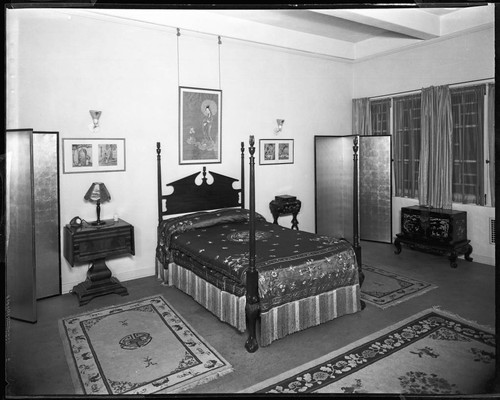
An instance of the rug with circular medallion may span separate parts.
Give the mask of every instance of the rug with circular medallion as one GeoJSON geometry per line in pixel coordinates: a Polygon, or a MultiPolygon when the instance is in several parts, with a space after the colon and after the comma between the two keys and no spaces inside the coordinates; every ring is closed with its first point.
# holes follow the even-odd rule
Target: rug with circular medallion
{"type": "Polygon", "coordinates": [[[166,301],[160,294],[140,300],[64,318],[59,321],[59,326],[69,367],[71,371],[77,394],[90,394],[99,395],[169,393],[179,392],[216,378],[232,371],[231,365],[196,332],[188,324],[166,301]]]}

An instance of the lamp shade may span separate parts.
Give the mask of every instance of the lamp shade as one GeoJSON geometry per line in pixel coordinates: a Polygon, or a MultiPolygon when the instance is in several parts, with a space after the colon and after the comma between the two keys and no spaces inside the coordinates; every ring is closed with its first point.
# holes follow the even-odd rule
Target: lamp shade
{"type": "Polygon", "coordinates": [[[108,201],[112,198],[111,197],[104,183],[100,182],[94,182],[90,187],[86,193],[84,197],[85,200],[97,202],[103,202],[108,201]]]}

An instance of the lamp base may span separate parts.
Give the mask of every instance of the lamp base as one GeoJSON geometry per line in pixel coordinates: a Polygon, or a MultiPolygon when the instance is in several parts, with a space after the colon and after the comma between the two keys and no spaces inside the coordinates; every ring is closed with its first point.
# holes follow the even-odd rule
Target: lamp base
{"type": "Polygon", "coordinates": [[[98,220],[90,223],[92,224],[90,225],[94,226],[98,226],[105,225],[106,223],[106,221],[98,220]]]}

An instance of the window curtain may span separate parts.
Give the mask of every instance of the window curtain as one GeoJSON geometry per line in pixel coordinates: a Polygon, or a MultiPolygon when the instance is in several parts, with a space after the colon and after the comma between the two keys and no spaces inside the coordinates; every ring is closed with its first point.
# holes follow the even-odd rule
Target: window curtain
{"type": "Polygon", "coordinates": [[[391,100],[389,97],[388,99],[374,100],[370,101],[371,125],[372,135],[390,135],[390,116],[391,100]]]}
{"type": "Polygon", "coordinates": [[[352,99],[352,130],[354,135],[371,135],[371,121],[370,102],[369,98],[361,98],[357,99],[352,99]]]}
{"type": "Polygon", "coordinates": [[[420,116],[421,102],[420,94],[395,98],[393,104],[394,111],[393,113],[394,127],[393,144],[394,166],[395,192],[395,196],[402,197],[416,198],[418,194],[418,177],[420,150],[420,128],[421,120],[420,116]]]}
{"type": "Polygon", "coordinates": [[[488,87],[489,91],[488,102],[488,130],[489,152],[489,178],[491,198],[491,206],[495,208],[495,140],[495,84],[489,84],[488,87]]]}
{"type": "Polygon", "coordinates": [[[450,86],[444,85],[437,87],[422,88],[421,97],[421,144],[419,174],[419,204],[434,208],[452,208],[452,172],[453,168],[452,149],[452,142],[453,126],[451,104],[450,86]]]}
{"type": "Polygon", "coordinates": [[[456,202],[485,205],[484,176],[484,98],[486,86],[482,85],[451,90],[452,99],[453,137],[453,201],[456,202]]]}

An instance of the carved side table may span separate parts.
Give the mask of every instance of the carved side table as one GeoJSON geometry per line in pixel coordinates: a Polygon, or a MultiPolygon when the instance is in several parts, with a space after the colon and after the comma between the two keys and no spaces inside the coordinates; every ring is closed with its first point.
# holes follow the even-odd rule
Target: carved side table
{"type": "Polygon", "coordinates": [[[292,229],[298,230],[298,224],[297,215],[300,211],[301,207],[301,201],[292,196],[276,196],[275,200],[271,201],[269,206],[274,219],[273,223],[278,225],[278,218],[283,215],[292,215],[292,229]]]}
{"type": "Polygon", "coordinates": [[[79,305],[84,305],[97,296],[114,293],[123,296],[128,294],[127,290],[112,274],[104,260],[109,257],[135,254],[134,237],[134,226],[120,219],[116,222],[112,220],[105,220],[105,225],[95,226],[86,223],[75,229],[66,224],[64,231],[64,256],[72,266],[79,263],[92,262],[92,266],[87,272],[87,279],[73,288],[72,293],[78,297],[79,305]]]}

